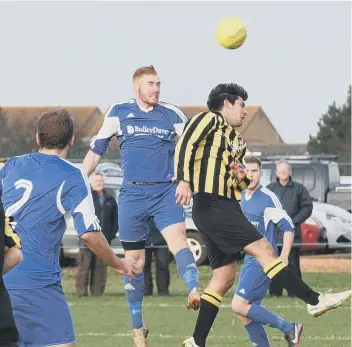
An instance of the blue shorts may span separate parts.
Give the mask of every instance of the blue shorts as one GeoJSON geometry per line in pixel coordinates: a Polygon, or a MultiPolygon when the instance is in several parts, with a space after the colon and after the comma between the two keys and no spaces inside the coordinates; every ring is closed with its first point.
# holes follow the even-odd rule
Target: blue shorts
{"type": "Polygon", "coordinates": [[[271,281],[266,275],[263,270],[259,263],[255,261],[246,262],[245,260],[240,272],[239,279],[236,291],[236,295],[237,295],[247,300],[251,303],[255,304],[260,305],[266,294],[269,288],[271,281]]]}
{"type": "Polygon", "coordinates": [[[119,203],[118,213],[119,219],[119,232],[121,241],[130,242],[135,242],[147,240],[149,233],[149,219],[153,217],[156,227],[161,231],[171,225],[185,221],[185,212],[183,206],[177,205],[175,195],[177,184],[168,182],[151,185],[139,185],[127,183],[123,183],[120,191],[118,203],[119,203]]]}
{"type": "Polygon", "coordinates": [[[8,290],[11,300],[15,322],[19,333],[19,347],[38,347],[51,346],[61,344],[69,344],[75,342],[75,336],[72,319],[66,299],[60,282],[46,287],[31,289],[14,289],[8,290]]]}

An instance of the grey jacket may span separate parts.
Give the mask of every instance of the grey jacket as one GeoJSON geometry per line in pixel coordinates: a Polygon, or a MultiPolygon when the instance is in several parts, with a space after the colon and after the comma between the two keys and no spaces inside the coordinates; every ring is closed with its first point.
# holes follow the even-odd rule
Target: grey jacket
{"type": "MultiPolygon", "coordinates": [[[[291,176],[289,183],[285,186],[280,184],[278,179],[275,181],[270,183],[267,188],[272,191],[278,196],[282,203],[283,207],[291,218],[295,226],[295,232],[294,243],[293,247],[295,247],[295,243],[301,243],[301,224],[305,221],[311,216],[313,208],[313,204],[312,199],[308,191],[305,186],[300,183],[291,180],[291,176]]],[[[277,243],[282,245],[283,237],[283,233],[278,233],[277,238],[277,243]]],[[[301,246],[296,245],[297,248],[301,246]]]]}

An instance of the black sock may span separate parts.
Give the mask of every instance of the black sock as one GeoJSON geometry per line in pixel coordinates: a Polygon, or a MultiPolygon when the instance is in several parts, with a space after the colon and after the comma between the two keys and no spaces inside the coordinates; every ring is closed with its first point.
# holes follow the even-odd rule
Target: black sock
{"type": "Polygon", "coordinates": [[[206,343],[206,339],[216,318],[222,299],[220,295],[215,292],[209,291],[210,290],[205,290],[201,298],[200,309],[195,328],[193,335],[196,344],[200,347],[205,347],[206,343]]]}
{"type": "Polygon", "coordinates": [[[301,279],[293,272],[282,263],[281,259],[278,259],[270,265],[264,268],[264,271],[270,279],[275,279],[279,283],[287,290],[292,294],[306,303],[311,305],[315,305],[319,302],[318,298],[320,294],[314,291],[301,279]]]}

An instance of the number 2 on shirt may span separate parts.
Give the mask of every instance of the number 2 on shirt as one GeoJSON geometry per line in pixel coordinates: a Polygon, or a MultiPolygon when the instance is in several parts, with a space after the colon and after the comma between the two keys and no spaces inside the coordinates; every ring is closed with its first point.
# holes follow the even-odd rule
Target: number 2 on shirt
{"type": "Polygon", "coordinates": [[[24,188],[24,192],[20,200],[10,206],[6,209],[5,214],[8,216],[12,216],[20,209],[24,206],[29,199],[31,193],[33,189],[33,184],[30,180],[20,179],[14,183],[16,189],[23,188],[24,188]]]}

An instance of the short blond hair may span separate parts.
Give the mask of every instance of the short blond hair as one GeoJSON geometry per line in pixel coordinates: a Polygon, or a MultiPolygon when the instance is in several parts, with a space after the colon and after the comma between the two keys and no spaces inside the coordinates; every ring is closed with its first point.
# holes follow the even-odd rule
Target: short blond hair
{"type": "Polygon", "coordinates": [[[145,75],[158,75],[158,74],[153,65],[148,65],[150,66],[143,66],[139,68],[134,72],[133,77],[133,81],[136,79],[145,75]]]}

